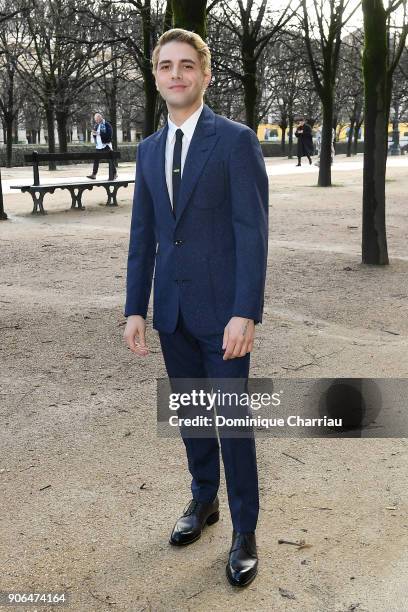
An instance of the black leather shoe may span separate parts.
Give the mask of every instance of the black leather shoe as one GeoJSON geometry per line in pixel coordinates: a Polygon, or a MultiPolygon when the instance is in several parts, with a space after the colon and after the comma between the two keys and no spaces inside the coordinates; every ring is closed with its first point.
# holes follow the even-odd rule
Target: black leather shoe
{"type": "Polygon", "coordinates": [[[172,545],[181,546],[189,544],[199,539],[203,528],[206,524],[211,525],[215,523],[219,520],[219,501],[217,496],[214,501],[210,503],[200,502],[193,500],[189,503],[182,515],[175,524],[169,541],[172,545]]]}
{"type": "Polygon", "coordinates": [[[255,533],[241,533],[233,531],[232,544],[226,569],[227,577],[230,583],[234,586],[244,587],[251,583],[257,574],[258,562],[255,533]]]}

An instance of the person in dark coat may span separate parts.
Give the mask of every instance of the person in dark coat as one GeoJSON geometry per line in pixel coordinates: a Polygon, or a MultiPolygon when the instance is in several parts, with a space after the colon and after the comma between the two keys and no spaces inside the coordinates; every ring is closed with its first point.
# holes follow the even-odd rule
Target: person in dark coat
{"type": "Polygon", "coordinates": [[[308,159],[310,164],[312,164],[312,160],[311,157],[314,151],[314,147],[312,135],[312,131],[311,126],[307,124],[303,118],[297,122],[297,128],[294,135],[298,138],[297,145],[297,152],[298,162],[297,166],[301,166],[301,158],[305,155],[308,159]]]}

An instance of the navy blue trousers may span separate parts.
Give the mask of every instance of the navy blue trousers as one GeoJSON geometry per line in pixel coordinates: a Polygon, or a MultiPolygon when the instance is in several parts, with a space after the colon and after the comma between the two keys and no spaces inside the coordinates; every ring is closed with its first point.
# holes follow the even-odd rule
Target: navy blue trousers
{"type": "MultiPolygon", "coordinates": [[[[191,489],[194,500],[204,502],[212,502],[218,493],[220,478],[220,443],[224,468],[231,517],[234,530],[240,532],[248,532],[255,531],[259,510],[259,499],[255,441],[252,428],[243,437],[219,436],[220,442],[216,435],[204,438],[186,436],[181,433],[186,449],[189,470],[192,477],[191,489]]],[[[187,328],[180,312],[177,328],[173,334],[159,333],[162,351],[169,379],[185,378],[192,379],[240,379],[246,383],[249,374],[250,354],[242,357],[224,361],[222,348],[223,336],[219,334],[207,336],[194,336],[187,328]]],[[[221,410],[216,406],[217,414],[221,410]]]]}

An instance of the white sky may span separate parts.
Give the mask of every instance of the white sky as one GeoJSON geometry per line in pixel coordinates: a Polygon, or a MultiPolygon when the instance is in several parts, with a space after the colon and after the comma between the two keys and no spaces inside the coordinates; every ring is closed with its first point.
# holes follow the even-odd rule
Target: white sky
{"type": "MultiPolygon", "coordinates": [[[[360,0],[348,0],[346,16],[348,15],[360,4],[355,13],[348,23],[346,27],[348,31],[353,30],[363,25],[363,15],[360,0]]],[[[279,9],[287,5],[287,0],[268,0],[268,8],[275,10],[279,9]]],[[[395,25],[402,27],[403,23],[403,8],[401,7],[394,13],[395,25]]],[[[311,18],[314,14],[313,2],[309,0],[310,11],[311,18]]],[[[388,8],[390,0],[383,0],[385,8],[388,8]]],[[[298,4],[298,0],[292,0],[292,6],[294,7],[298,4]]],[[[327,8],[328,3],[323,0],[318,0],[318,2],[322,1],[324,7],[325,3],[327,8]]],[[[330,9],[326,10],[329,14],[330,9]]]]}

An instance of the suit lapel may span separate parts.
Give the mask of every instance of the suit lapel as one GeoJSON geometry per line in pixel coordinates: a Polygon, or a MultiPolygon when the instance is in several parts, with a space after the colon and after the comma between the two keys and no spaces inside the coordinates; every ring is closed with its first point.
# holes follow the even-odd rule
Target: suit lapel
{"type": "Polygon", "coordinates": [[[184,166],[177,207],[176,216],[176,223],[179,221],[188,203],[190,197],[209,157],[218,139],[215,128],[215,116],[212,110],[208,106],[204,105],[203,110],[197,123],[188,151],[184,166]]]}
{"type": "Polygon", "coordinates": [[[153,189],[157,195],[157,201],[162,204],[166,215],[174,223],[175,219],[167,187],[165,167],[165,154],[168,126],[167,122],[164,127],[156,134],[155,141],[155,145],[153,148],[153,153],[150,166],[153,171],[153,189]]]}
{"type": "Polygon", "coordinates": [[[166,182],[165,163],[165,153],[168,127],[168,123],[155,134],[150,163],[148,165],[151,172],[153,190],[157,195],[157,200],[161,205],[168,219],[173,223],[178,223],[185,209],[207,161],[219,137],[216,133],[215,124],[215,113],[205,104],[203,110],[198,121],[190,144],[184,166],[177,207],[176,218],[173,212],[166,182]]]}

